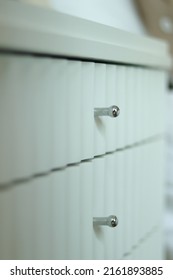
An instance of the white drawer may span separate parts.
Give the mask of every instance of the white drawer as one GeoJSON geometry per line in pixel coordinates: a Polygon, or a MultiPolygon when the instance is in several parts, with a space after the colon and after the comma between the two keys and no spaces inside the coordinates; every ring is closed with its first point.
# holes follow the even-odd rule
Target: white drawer
{"type": "Polygon", "coordinates": [[[127,258],[127,259],[132,260],[130,259],[139,260],[160,260],[164,259],[164,256],[163,247],[160,245],[163,244],[163,233],[161,228],[159,227],[154,229],[153,229],[143,241],[139,243],[137,247],[134,250],[127,258]]]}
{"type": "Polygon", "coordinates": [[[123,193],[124,180],[123,161],[124,157],[121,151],[114,154],[108,155],[105,159],[105,214],[108,216],[112,214],[116,215],[118,219],[118,226],[115,228],[109,228],[105,229],[105,236],[106,240],[105,245],[105,259],[122,259],[124,252],[123,243],[124,245],[124,238],[123,234],[124,230],[124,223],[126,218],[124,214],[124,191],[123,193]]]}
{"type": "MultiPolygon", "coordinates": [[[[8,189],[1,190],[0,201],[0,220],[2,228],[0,232],[0,246],[1,248],[0,257],[19,259],[110,259],[135,258],[139,246],[143,242],[146,247],[148,235],[154,227],[160,224],[160,220],[162,209],[162,164],[161,156],[163,141],[150,143],[110,154],[96,158],[91,161],[87,161],[80,164],[73,165],[61,170],[55,171],[48,175],[43,176],[39,176],[30,181],[19,184],[8,189]],[[117,228],[111,228],[107,226],[93,226],[93,217],[106,217],[110,215],[116,215],[119,221],[117,228]],[[155,162],[157,157],[161,159],[155,165],[155,162]],[[153,205],[153,197],[157,198],[153,205]]],[[[149,257],[151,253],[145,253],[149,257]]]]}
{"type": "Polygon", "coordinates": [[[34,164],[34,145],[33,136],[36,137],[33,129],[33,104],[31,87],[33,83],[33,79],[30,79],[30,72],[32,72],[31,64],[29,58],[23,59],[21,58],[17,59],[12,56],[2,56],[1,54],[0,59],[0,124],[1,137],[0,146],[0,182],[2,183],[13,180],[14,178],[27,176],[34,172],[35,167],[34,164]]]}
{"type": "MultiPolygon", "coordinates": [[[[117,88],[117,77],[118,67],[115,65],[111,65],[95,63],[95,68],[94,79],[95,83],[94,92],[94,108],[105,108],[109,107],[113,105],[119,106],[120,101],[118,98],[120,97],[117,88]]],[[[117,118],[112,118],[108,116],[96,117],[94,120],[94,155],[101,155],[107,152],[115,151],[117,147],[117,143],[119,135],[118,124],[120,121],[121,112],[117,118]]]]}
{"type": "Polygon", "coordinates": [[[1,247],[0,254],[0,258],[1,260],[12,259],[13,253],[13,248],[14,244],[12,244],[12,234],[14,230],[13,224],[14,226],[13,214],[12,216],[14,209],[14,203],[13,192],[8,190],[1,190],[0,195],[0,222],[1,226],[0,235],[0,249],[1,247]]]}
{"type": "Polygon", "coordinates": [[[124,241],[122,238],[123,232],[122,221],[123,217],[122,213],[123,207],[121,191],[122,187],[123,171],[119,172],[122,167],[122,154],[120,151],[116,157],[110,155],[105,158],[103,157],[64,169],[46,176],[41,176],[29,182],[14,186],[8,190],[1,191],[0,202],[1,209],[0,218],[2,228],[1,232],[0,245],[1,248],[0,257],[10,259],[97,259],[119,259],[123,256],[122,247],[124,241]],[[118,215],[120,225],[115,228],[105,227],[93,227],[93,217],[108,216],[112,214],[118,215]]]}
{"type": "Polygon", "coordinates": [[[121,201],[123,202],[123,207],[122,211],[123,215],[122,224],[123,228],[122,233],[123,231],[123,240],[124,238],[123,247],[123,253],[126,254],[130,252],[132,250],[132,246],[137,243],[137,239],[133,241],[134,229],[134,202],[135,190],[134,185],[136,174],[135,175],[133,171],[134,169],[134,152],[132,149],[128,149],[124,151],[123,156],[123,168],[122,166],[123,174],[123,181],[122,188],[123,196],[121,201]]]}
{"type": "Polygon", "coordinates": [[[31,176],[34,174],[44,173],[56,168],[63,167],[70,163],[79,162],[84,159],[93,157],[93,128],[94,124],[93,97],[93,89],[94,69],[92,63],[87,63],[75,62],[58,59],[25,57],[21,56],[12,56],[1,55],[0,60],[1,75],[0,76],[1,83],[0,84],[1,91],[0,98],[0,124],[1,132],[0,155],[0,182],[3,183],[31,176]]]}
{"type": "Polygon", "coordinates": [[[52,203],[50,209],[52,220],[51,218],[52,238],[52,259],[91,259],[93,254],[92,240],[93,236],[92,214],[93,188],[93,171],[91,162],[87,162],[80,165],[73,166],[61,171],[52,174],[52,185],[51,189],[52,203]]]}
{"type": "Polygon", "coordinates": [[[121,151],[114,154],[110,154],[105,157],[101,157],[93,161],[94,179],[93,217],[107,217],[110,215],[115,215],[118,219],[118,224],[116,228],[112,228],[105,226],[94,227],[93,246],[93,259],[122,259],[123,255],[126,253],[124,244],[128,237],[125,233],[127,229],[126,225],[129,217],[126,214],[124,210],[126,209],[125,197],[124,182],[124,156],[121,151]]]}
{"type": "Polygon", "coordinates": [[[95,156],[100,155],[120,149],[164,132],[161,120],[165,78],[164,72],[147,69],[142,69],[136,67],[77,61],[62,59],[41,58],[28,56],[0,55],[0,74],[0,124],[1,132],[0,155],[0,184],[36,174],[45,173],[53,169],[61,168],[73,163],[78,163],[86,159],[91,159],[95,156]],[[116,104],[120,109],[120,115],[116,118],[111,118],[107,116],[94,117],[94,108],[108,107],[116,104]],[[156,91],[158,91],[158,100],[156,101],[156,91]]]}

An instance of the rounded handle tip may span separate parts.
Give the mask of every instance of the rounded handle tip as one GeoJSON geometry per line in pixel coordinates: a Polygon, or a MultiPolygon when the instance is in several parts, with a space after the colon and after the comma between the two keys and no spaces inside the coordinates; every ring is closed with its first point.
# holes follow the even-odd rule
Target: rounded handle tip
{"type": "Polygon", "coordinates": [[[108,225],[111,227],[116,227],[118,224],[118,220],[116,216],[112,215],[108,217],[108,225]]]}
{"type": "Polygon", "coordinates": [[[113,105],[113,106],[110,107],[110,116],[112,117],[116,117],[120,114],[120,110],[118,106],[113,105]]]}

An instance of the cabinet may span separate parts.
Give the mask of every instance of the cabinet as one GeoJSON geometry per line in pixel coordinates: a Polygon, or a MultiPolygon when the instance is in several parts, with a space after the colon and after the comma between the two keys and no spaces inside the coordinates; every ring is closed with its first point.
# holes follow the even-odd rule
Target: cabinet
{"type": "Polygon", "coordinates": [[[105,259],[162,258],[161,224],[163,180],[163,157],[164,133],[163,124],[164,90],[166,86],[166,71],[169,67],[169,57],[166,44],[87,21],[56,13],[26,6],[19,3],[2,3],[0,11],[0,65],[0,128],[1,132],[0,153],[0,259],[105,259]],[[93,217],[108,216],[115,213],[119,220],[118,226],[114,229],[106,227],[93,226],[93,217]],[[107,107],[114,104],[120,107],[120,115],[115,119],[108,117],[94,117],[94,108],[107,107]],[[19,21],[17,16],[20,11],[33,16],[32,27],[27,16],[19,21]],[[3,35],[5,30],[14,33],[19,40],[3,35]],[[45,14],[48,19],[46,28],[41,29],[45,14]],[[13,24],[8,20],[13,6],[13,24]],[[5,20],[3,16],[4,11],[9,15],[5,20]],[[72,36],[68,36],[68,27],[72,32],[72,36]],[[158,48],[153,53],[153,46],[158,48]],[[51,32],[55,26],[56,32],[51,32]]]}

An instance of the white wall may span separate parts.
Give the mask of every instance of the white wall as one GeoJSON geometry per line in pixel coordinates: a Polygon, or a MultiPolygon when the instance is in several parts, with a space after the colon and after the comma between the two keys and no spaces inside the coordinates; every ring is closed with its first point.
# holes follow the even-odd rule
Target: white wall
{"type": "Polygon", "coordinates": [[[113,26],[117,28],[129,31],[135,33],[141,34],[145,33],[144,28],[141,22],[137,12],[134,0],[18,0],[18,1],[31,3],[33,4],[37,4],[55,9],[61,12],[73,15],[95,21],[101,23],[113,26]]]}

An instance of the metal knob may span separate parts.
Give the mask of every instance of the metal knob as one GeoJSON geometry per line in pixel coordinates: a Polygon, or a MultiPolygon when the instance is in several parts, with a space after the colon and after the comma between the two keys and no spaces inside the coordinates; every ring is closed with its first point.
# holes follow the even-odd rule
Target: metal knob
{"type": "Polygon", "coordinates": [[[115,215],[111,215],[107,217],[93,217],[93,225],[96,226],[107,226],[112,227],[112,228],[117,226],[118,224],[118,220],[116,216],[115,215]]]}
{"type": "Polygon", "coordinates": [[[105,108],[94,108],[94,115],[95,117],[104,116],[116,117],[120,114],[120,111],[119,107],[118,107],[114,105],[113,106],[105,108]]]}

